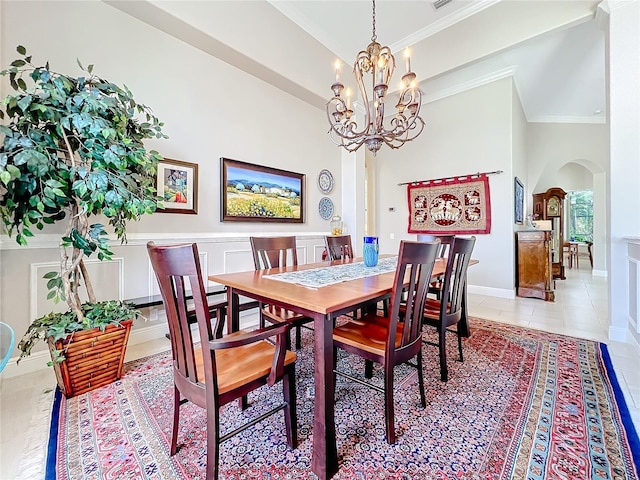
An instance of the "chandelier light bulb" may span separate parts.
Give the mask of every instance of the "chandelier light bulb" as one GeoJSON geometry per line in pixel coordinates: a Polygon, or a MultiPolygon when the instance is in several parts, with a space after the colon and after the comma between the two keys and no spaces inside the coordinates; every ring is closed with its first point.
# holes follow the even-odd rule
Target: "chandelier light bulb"
{"type": "Polygon", "coordinates": [[[331,86],[334,96],[326,103],[326,112],[330,127],[328,132],[333,142],[352,153],[365,144],[374,156],[384,143],[392,149],[397,149],[407,142],[415,139],[423,130],[425,125],[423,120],[419,115],[422,97],[415,75],[411,70],[410,51],[407,47],[404,52],[406,72],[403,76],[398,93],[398,100],[395,106],[396,114],[389,116],[385,125],[385,108],[388,104],[386,98],[396,65],[394,57],[389,46],[383,46],[376,41],[375,0],[372,0],[372,32],[371,43],[357,54],[353,69],[357,87],[358,98],[362,103],[365,116],[358,121],[351,108],[351,90],[347,88],[344,92],[346,100],[342,97],[344,86],[340,81],[341,64],[339,60],[335,62],[335,83],[331,86]]]}
{"type": "Polygon", "coordinates": [[[341,64],[340,60],[336,60],[335,65],[335,83],[339,83],[340,79],[340,72],[342,64],[341,64]]]}
{"type": "Polygon", "coordinates": [[[410,55],[410,49],[407,47],[404,52],[405,62],[406,69],[406,73],[410,73],[411,72],[410,55]]]}

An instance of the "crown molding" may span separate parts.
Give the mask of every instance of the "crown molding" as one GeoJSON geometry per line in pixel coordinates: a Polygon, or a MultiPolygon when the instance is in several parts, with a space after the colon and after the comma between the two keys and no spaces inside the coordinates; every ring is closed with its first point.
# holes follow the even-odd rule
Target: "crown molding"
{"type": "Polygon", "coordinates": [[[440,90],[428,95],[424,95],[422,103],[429,103],[473,89],[496,81],[505,78],[515,76],[517,70],[515,66],[511,66],[506,68],[492,72],[488,74],[480,76],[472,80],[460,83],[444,89],[440,90]]]}
{"type": "Polygon", "coordinates": [[[472,2],[468,2],[468,6],[460,9],[419,30],[395,43],[389,45],[393,53],[403,50],[408,46],[413,45],[470,17],[477,13],[498,3],[501,0],[477,0],[472,2]]]}

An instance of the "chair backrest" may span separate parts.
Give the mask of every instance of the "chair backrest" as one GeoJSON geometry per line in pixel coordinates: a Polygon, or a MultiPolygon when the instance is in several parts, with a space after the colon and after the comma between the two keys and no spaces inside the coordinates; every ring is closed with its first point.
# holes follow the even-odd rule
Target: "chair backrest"
{"type": "Polygon", "coordinates": [[[273,268],[284,267],[298,264],[296,244],[296,236],[288,236],[286,237],[250,237],[250,241],[252,250],[255,270],[259,270],[273,268]]]}
{"type": "MultiPolygon", "coordinates": [[[[206,339],[214,339],[211,323],[196,244],[189,244],[162,246],[149,242],[146,247],[159,285],[168,321],[174,367],[174,375],[180,375],[186,381],[195,384],[205,381],[216,388],[216,384],[213,380],[216,374],[211,355],[203,355],[205,379],[198,378],[194,349],[194,341],[187,314],[187,285],[190,285],[201,342],[205,344],[206,339]]],[[[221,337],[222,323],[220,319],[216,318],[215,332],[217,337],[221,337]]]]}
{"type": "Polygon", "coordinates": [[[439,235],[421,234],[417,234],[417,241],[422,242],[433,242],[439,239],[440,243],[440,248],[438,253],[437,258],[444,258],[448,256],[450,248],[453,243],[455,239],[455,235],[439,235]]]}
{"type": "Polygon", "coordinates": [[[354,257],[352,244],[350,235],[340,235],[338,236],[325,236],[325,247],[327,252],[328,260],[341,260],[354,257]]]}
{"type": "Polygon", "coordinates": [[[440,245],[439,240],[432,243],[401,241],[391,296],[391,307],[389,329],[386,352],[387,360],[393,364],[413,357],[421,346],[422,334],[422,322],[425,302],[431,278],[433,268],[440,245]],[[400,316],[401,304],[406,297],[405,311],[402,323],[402,335],[398,338],[397,334],[400,316]]]}
{"type": "Polygon", "coordinates": [[[443,328],[452,325],[460,320],[462,311],[462,301],[464,297],[464,291],[466,282],[468,266],[475,243],[477,237],[473,236],[468,238],[456,237],[448,255],[447,264],[443,283],[441,307],[440,318],[443,323],[443,328]]]}

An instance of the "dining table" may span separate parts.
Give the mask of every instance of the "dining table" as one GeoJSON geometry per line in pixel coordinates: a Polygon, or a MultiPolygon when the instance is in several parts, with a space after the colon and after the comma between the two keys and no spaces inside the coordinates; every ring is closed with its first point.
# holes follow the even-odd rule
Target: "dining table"
{"type": "MultiPolygon", "coordinates": [[[[394,281],[396,255],[381,255],[379,265],[375,267],[363,267],[362,257],[253,271],[208,275],[209,280],[227,287],[227,330],[231,332],[239,330],[239,296],[248,297],[263,303],[280,306],[313,319],[314,339],[314,383],[315,387],[312,456],[312,471],[322,480],[331,478],[338,471],[338,462],[334,414],[335,389],[333,370],[333,329],[335,321],[339,316],[367,306],[390,295],[394,281]],[[355,275],[367,275],[351,279],[348,270],[354,271],[355,275]],[[341,278],[342,271],[347,271],[347,276],[341,278]],[[386,262],[388,268],[382,268],[386,262]]],[[[463,299],[463,318],[460,323],[461,335],[470,336],[466,312],[466,294],[463,299]]],[[[447,258],[436,260],[431,277],[436,277],[445,273],[447,258]]]]}

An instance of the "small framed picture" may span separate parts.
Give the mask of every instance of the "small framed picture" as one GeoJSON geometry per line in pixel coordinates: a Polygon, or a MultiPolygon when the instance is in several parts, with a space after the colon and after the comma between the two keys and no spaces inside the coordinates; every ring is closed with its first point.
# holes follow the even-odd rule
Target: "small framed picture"
{"type": "Polygon", "coordinates": [[[162,202],[165,208],[158,208],[157,212],[162,213],[172,213],[193,214],[197,214],[198,164],[186,162],[166,158],[158,163],[157,176],[157,187],[158,196],[162,197],[162,202]]]}
{"type": "Polygon", "coordinates": [[[516,224],[523,224],[524,216],[524,187],[520,180],[515,176],[514,187],[514,220],[516,224]]]}

